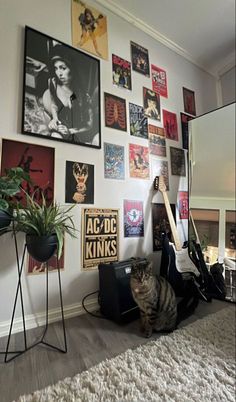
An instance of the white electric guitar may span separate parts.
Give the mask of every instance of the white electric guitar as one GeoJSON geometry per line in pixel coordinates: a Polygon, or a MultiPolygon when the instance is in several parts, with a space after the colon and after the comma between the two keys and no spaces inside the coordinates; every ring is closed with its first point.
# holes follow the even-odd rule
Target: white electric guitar
{"type": "Polygon", "coordinates": [[[176,226],[170,205],[168,197],[166,191],[166,187],[163,176],[156,176],[154,180],[154,190],[160,190],[163,196],[165,206],[173,238],[174,242],[173,248],[175,253],[175,262],[176,268],[180,274],[188,274],[192,273],[199,278],[200,273],[189,256],[188,252],[188,248],[183,248],[179,238],[176,226]]]}

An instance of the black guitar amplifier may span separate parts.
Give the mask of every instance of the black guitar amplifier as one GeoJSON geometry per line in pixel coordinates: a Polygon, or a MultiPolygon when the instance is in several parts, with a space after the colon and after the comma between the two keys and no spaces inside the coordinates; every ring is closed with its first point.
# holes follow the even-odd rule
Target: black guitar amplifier
{"type": "MultiPolygon", "coordinates": [[[[130,279],[131,265],[134,259],[131,259],[112,263],[103,263],[98,265],[99,273],[99,280],[100,294],[99,292],[100,309],[101,313],[107,318],[115,321],[119,323],[126,323],[139,317],[139,309],[132,296],[130,285],[130,279]]],[[[146,261],[140,258],[139,261],[146,261]]]]}

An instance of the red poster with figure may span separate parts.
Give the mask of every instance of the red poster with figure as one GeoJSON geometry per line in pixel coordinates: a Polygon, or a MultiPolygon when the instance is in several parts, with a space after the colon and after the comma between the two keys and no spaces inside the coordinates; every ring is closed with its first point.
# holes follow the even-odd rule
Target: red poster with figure
{"type": "Polygon", "coordinates": [[[167,76],[166,71],[154,65],[151,65],[152,83],[152,87],[153,91],[157,92],[157,93],[166,98],[168,98],[167,80],[167,76]]]}
{"type": "Polygon", "coordinates": [[[175,113],[168,111],[163,109],[163,123],[165,131],[166,137],[167,138],[173,140],[178,141],[178,134],[177,117],[175,113]]]}
{"type": "Polygon", "coordinates": [[[186,191],[180,191],[179,194],[179,215],[180,219],[188,219],[189,215],[189,209],[188,204],[189,206],[188,197],[188,192],[186,191]]]}
{"type": "MultiPolygon", "coordinates": [[[[41,203],[41,193],[43,192],[48,204],[53,203],[54,195],[54,148],[38,145],[16,141],[3,139],[2,144],[1,170],[1,174],[4,174],[5,170],[14,167],[20,167],[29,174],[33,184],[25,183],[23,182],[22,188],[31,196],[34,194],[35,201],[41,203]]],[[[17,195],[16,198],[25,207],[25,195],[23,191],[17,195]]]]}

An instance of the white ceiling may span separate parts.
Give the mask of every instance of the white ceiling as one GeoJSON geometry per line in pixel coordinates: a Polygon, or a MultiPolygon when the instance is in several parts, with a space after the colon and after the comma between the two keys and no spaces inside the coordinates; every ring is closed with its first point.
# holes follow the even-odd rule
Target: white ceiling
{"type": "Polygon", "coordinates": [[[152,36],[202,68],[214,75],[221,75],[227,71],[235,65],[235,0],[95,0],[98,2],[152,36]]]}

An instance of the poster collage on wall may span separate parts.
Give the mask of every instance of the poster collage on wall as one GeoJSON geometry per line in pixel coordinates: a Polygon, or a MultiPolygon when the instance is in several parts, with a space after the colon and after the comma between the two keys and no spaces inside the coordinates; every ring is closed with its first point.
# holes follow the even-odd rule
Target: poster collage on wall
{"type": "MultiPolygon", "coordinates": [[[[163,109],[161,105],[162,97],[168,102],[169,95],[167,73],[165,69],[149,62],[149,49],[132,40],[127,43],[130,48],[130,61],[108,48],[107,18],[104,13],[79,0],[71,0],[72,10],[72,38],[71,45],[67,44],[27,26],[25,28],[25,46],[23,88],[22,134],[33,136],[34,140],[42,138],[55,141],[53,147],[6,139],[2,139],[1,174],[9,167],[19,166],[29,173],[35,186],[25,184],[25,189],[31,196],[37,188],[44,193],[48,204],[54,201],[54,185],[56,141],[102,150],[104,162],[104,179],[125,180],[125,165],[127,164],[130,178],[149,180],[160,174],[164,176],[167,191],[170,190],[169,174],[179,176],[186,176],[185,153],[188,149],[188,122],[196,116],[195,95],[191,89],[183,87],[183,105],[184,111],[179,114],[182,131],[182,148],[169,146],[168,139],[179,144],[178,121],[175,111],[163,109]],[[129,141],[127,153],[129,158],[125,160],[125,146],[106,142],[102,144],[101,125],[101,107],[100,58],[110,64],[112,86],[121,92],[121,96],[103,91],[104,103],[105,127],[130,134],[131,138],[143,141],[139,144],[129,141]],[[139,87],[141,102],[137,104],[128,100],[135,82],[135,74],[140,74],[150,80],[150,86],[139,87]],[[170,171],[169,166],[168,153],[170,157],[170,171]]],[[[119,240],[118,236],[119,220],[118,210],[106,210],[85,207],[82,211],[82,267],[87,270],[96,268],[98,263],[119,260],[119,240]]],[[[67,160],[65,164],[65,203],[88,204],[96,204],[94,189],[95,185],[95,166],[79,157],[78,160],[67,160]]],[[[124,238],[144,237],[144,223],[143,200],[126,200],[123,205],[124,228],[124,238]]],[[[160,226],[169,231],[163,206],[152,204],[153,226],[153,251],[160,250],[159,235],[160,226]]],[[[179,193],[179,219],[188,219],[188,193],[183,191],[179,193]]],[[[45,272],[45,267],[37,263],[30,258],[28,264],[28,274],[45,272]]],[[[55,257],[50,263],[51,271],[55,270],[55,257]]],[[[60,268],[64,269],[64,252],[60,262],[60,268]]],[[[23,200],[24,195],[20,193],[19,198],[23,200]]]]}

